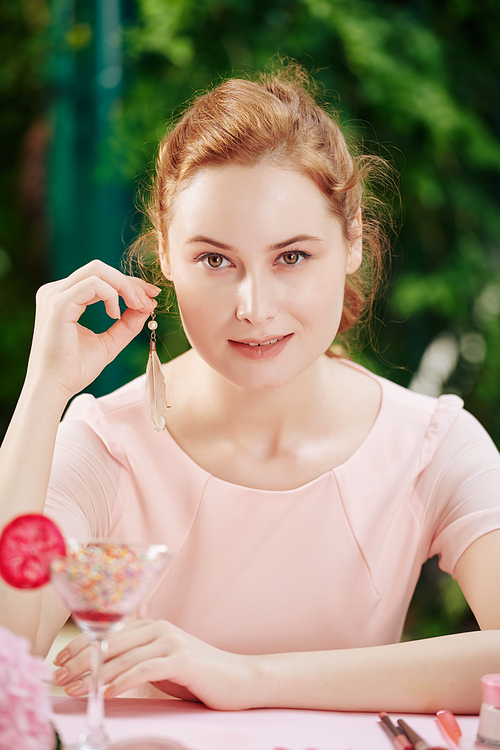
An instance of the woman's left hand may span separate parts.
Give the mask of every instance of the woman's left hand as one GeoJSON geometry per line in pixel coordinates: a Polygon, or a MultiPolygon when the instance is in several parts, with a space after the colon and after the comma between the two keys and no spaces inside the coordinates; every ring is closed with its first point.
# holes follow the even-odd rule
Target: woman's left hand
{"type": "MultiPolygon", "coordinates": [[[[230,653],[211,646],[165,621],[141,620],[126,624],[122,630],[110,637],[109,646],[103,671],[106,698],[115,696],[129,689],[150,682],[164,692],[177,698],[200,701],[211,708],[222,710],[240,710],[252,707],[250,695],[255,688],[256,665],[255,657],[230,653]]],[[[53,676],[55,684],[64,687],[71,696],[85,695],[88,691],[90,662],[90,649],[87,636],[83,634],[73,640],[56,658],[55,663],[59,668],[53,676]]]]}

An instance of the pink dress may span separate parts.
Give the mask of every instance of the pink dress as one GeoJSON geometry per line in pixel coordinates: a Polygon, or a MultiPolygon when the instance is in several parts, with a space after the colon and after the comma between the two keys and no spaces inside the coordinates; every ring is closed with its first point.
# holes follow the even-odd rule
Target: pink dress
{"type": "Polygon", "coordinates": [[[251,489],[219,480],[200,467],[182,450],[167,431],[158,433],[152,428],[144,398],[144,378],[139,378],[102,399],[83,394],[74,400],[60,428],[46,510],[68,536],[99,535],[166,543],[176,551],[176,557],[151,599],[140,611],[140,616],[168,620],[217,647],[240,653],[268,653],[370,646],[398,641],[422,563],[437,553],[442,569],[452,574],[458,558],[475,539],[500,526],[500,458],[496,447],[476,419],[462,409],[462,400],[450,394],[435,399],[415,393],[368,373],[379,381],[383,394],[379,414],[366,440],[346,462],[297,489],[281,491],[251,489]]]}

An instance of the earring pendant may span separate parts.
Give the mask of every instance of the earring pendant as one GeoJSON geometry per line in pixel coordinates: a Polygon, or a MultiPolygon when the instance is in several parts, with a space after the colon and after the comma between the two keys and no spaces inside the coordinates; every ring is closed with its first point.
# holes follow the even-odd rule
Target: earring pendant
{"type": "Polygon", "coordinates": [[[165,429],[167,408],[166,387],[165,379],[161,368],[161,364],[156,349],[156,330],[158,325],[154,311],[147,325],[150,332],[150,345],[148,361],[146,371],[146,397],[150,416],[154,426],[155,430],[160,431],[165,429]]]}

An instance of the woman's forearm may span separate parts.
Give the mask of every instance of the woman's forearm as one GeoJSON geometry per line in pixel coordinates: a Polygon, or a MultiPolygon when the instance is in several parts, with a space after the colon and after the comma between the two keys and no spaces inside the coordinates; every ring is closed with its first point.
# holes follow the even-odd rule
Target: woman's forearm
{"type": "MultiPolygon", "coordinates": [[[[481,697],[480,677],[485,673],[500,672],[500,630],[466,633],[384,646],[317,652],[286,653],[270,655],[242,655],[219,650],[165,621],[142,620],[129,623],[111,637],[104,672],[108,698],[149,682],[170,695],[191,699],[196,698],[212,708],[222,710],[240,710],[266,707],[372,712],[434,712],[445,707],[457,713],[478,713],[481,697]]],[[[65,686],[71,695],[84,695],[88,689],[89,649],[85,636],[79,636],[65,647],[58,660],[57,684],[65,686]]]]}
{"type": "Polygon", "coordinates": [[[250,687],[250,703],[252,707],[285,707],[352,711],[435,712],[443,707],[459,713],[477,713],[480,707],[481,693],[480,677],[485,673],[500,672],[500,631],[482,631],[446,636],[377,647],[334,651],[282,654],[254,657],[255,678],[250,687]]]}
{"type": "Polygon", "coordinates": [[[43,512],[52,463],[57,430],[67,399],[58,389],[42,383],[31,383],[27,381],[21,394],[13,417],[0,449],[0,528],[12,518],[22,513],[33,512],[43,512]]]}
{"type": "MultiPolygon", "coordinates": [[[[47,284],[38,291],[35,328],[25,384],[10,426],[0,450],[0,529],[15,516],[29,512],[43,513],[50,474],[58,425],[65,407],[71,397],[86,388],[141,330],[156,303],[153,298],[161,290],[141,280],[129,277],[99,261],[93,261],[63,280],[47,284]],[[99,300],[103,301],[112,323],[107,331],[95,334],[78,323],[87,306],[99,300]],[[121,296],[127,309],[121,314],[119,302],[121,296]]],[[[38,652],[46,651],[67,613],[49,587],[41,592],[19,592],[0,582],[0,623],[28,636],[38,652]]]]}
{"type": "MultiPolygon", "coordinates": [[[[22,392],[12,420],[0,449],[0,530],[14,517],[26,513],[43,513],[52,463],[57,428],[67,400],[62,393],[48,384],[34,383],[27,380],[22,392]]],[[[41,614],[43,593],[39,590],[29,592],[16,590],[0,580],[0,624],[26,636],[35,644],[41,614]]]]}

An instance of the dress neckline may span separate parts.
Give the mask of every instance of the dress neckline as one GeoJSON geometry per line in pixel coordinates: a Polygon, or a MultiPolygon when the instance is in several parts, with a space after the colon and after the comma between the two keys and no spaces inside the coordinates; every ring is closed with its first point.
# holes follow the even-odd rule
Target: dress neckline
{"type": "Polygon", "coordinates": [[[315,477],[304,484],[295,488],[279,490],[256,488],[231,482],[215,475],[198,464],[179,444],[170,432],[166,426],[164,434],[167,439],[171,440],[184,459],[192,465],[198,471],[203,473],[207,480],[219,483],[223,486],[236,488],[241,492],[245,492],[281,495],[300,492],[310,488],[315,484],[324,481],[356,460],[365,451],[367,446],[376,438],[386,400],[385,380],[370,371],[363,366],[343,358],[341,361],[347,365],[367,375],[377,382],[380,388],[380,403],[377,415],[369,431],[364,439],[356,449],[345,461],[315,477]]]}

